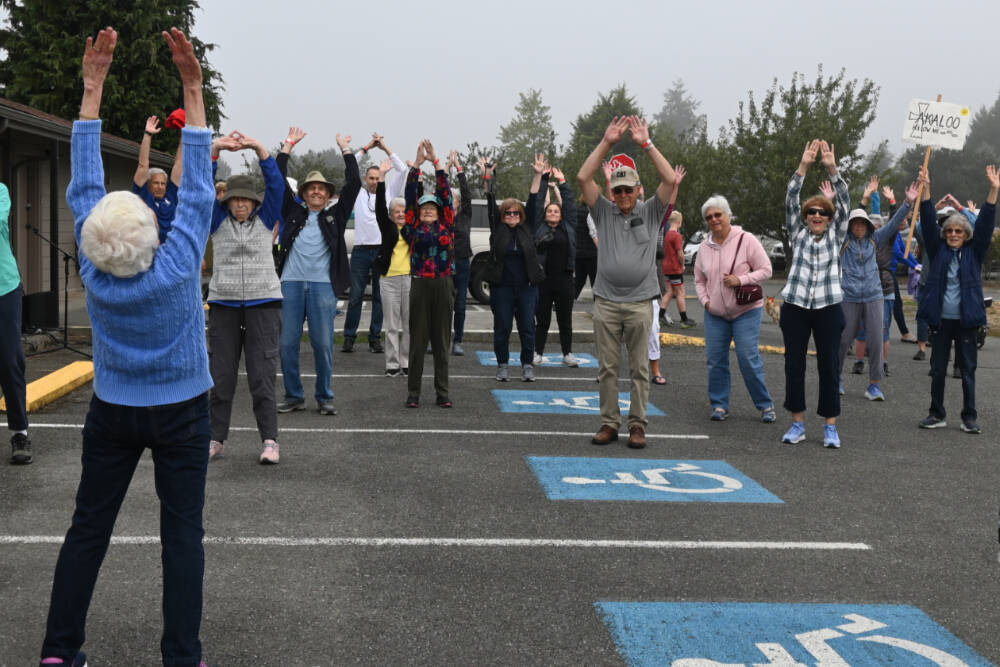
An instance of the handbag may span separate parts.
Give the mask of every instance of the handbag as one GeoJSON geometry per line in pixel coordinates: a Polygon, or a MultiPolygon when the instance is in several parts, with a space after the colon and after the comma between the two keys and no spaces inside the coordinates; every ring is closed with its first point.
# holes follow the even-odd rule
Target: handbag
{"type": "MultiPolygon", "coordinates": [[[[736,302],[739,305],[747,305],[763,299],[763,288],[758,284],[747,284],[734,287],[736,302]]],[[[744,233],[741,233],[729,274],[732,275],[737,257],[742,244],[744,233]]]]}

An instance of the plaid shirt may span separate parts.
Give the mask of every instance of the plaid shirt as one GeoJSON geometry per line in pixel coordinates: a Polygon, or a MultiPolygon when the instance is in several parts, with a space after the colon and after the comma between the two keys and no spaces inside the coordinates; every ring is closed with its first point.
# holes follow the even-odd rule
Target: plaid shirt
{"type": "Polygon", "coordinates": [[[802,185],[802,177],[796,171],[789,182],[786,199],[786,223],[793,257],[786,284],[781,293],[784,301],[806,309],[818,309],[842,302],[839,256],[840,247],[844,240],[850,207],[848,187],[839,174],[831,179],[835,192],[835,213],[826,231],[816,238],[802,219],[799,195],[802,185]]]}

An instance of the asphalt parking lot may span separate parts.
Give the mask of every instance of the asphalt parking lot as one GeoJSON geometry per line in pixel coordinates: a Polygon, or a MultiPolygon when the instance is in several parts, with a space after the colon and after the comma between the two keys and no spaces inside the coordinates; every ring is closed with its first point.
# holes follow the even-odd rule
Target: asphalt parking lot
{"type": "MultiPolygon", "coordinates": [[[[648,447],[642,451],[588,444],[597,427],[595,368],[544,365],[535,384],[494,382],[488,341],[468,341],[464,357],[451,357],[451,410],[436,408],[428,374],[420,409],[404,409],[405,379],[383,377],[383,358],[365,349],[334,357],[335,418],[309,411],[280,416],[281,465],[262,468],[245,378],[241,379],[225,458],[209,465],[206,513],[207,561],[202,639],[209,664],[286,666],[369,665],[725,665],[1000,664],[1000,584],[997,541],[1000,342],[994,337],[981,352],[976,384],[983,436],[959,432],[960,381],[948,379],[949,428],[930,432],[915,428],[929,401],[928,365],[910,360],[915,347],[893,342],[884,404],[863,399],[866,376],[847,375],[841,427],[842,450],[821,447],[822,420],[814,414],[815,369],[807,377],[807,441],[791,447],[778,442],[784,430],[782,356],[765,354],[767,381],[779,408],[778,424],[761,424],[734,365],[732,416],[722,423],[709,422],[703,348],[665,346],[661,363],[669,384],[652,388],[648,447]]],[[[91,393],[89,384],[30,416],[36,463],[26,467],[0,466],[0,665],[36,665],[58,545],[69,524],[79,469],[80,431],[91,393]]],[[[148,455],[140,465],[120,516],[90,611],[86,651],[95,666],[159,664],[160,588],[157,505],[148,455]]],[[[33,378],[76,358],[66,351],[29,360],[33,378]]],[[[778,328],[765,317],[761,344],[781,344],[778,328]]],[[[302,371],[313,368],[309,345],[303,345],[302,371]]],[[[594,355],[589,341],[573,351],[594,355]]]]}

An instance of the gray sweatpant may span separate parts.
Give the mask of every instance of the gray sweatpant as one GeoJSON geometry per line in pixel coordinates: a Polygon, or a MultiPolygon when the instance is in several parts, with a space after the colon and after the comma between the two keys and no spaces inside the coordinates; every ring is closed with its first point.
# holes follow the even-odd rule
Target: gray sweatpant
{"type": "Polygon", "coordinates": [[[840,347],[840,372],[842,377],[847,348],[858,332],[860,323],[863,319],[865,324],[866,338],[869,342],[867,347],[870,354],[869,375],[870,383],[877,383],[883,379],[883,347],[882,343],[883,317],[884,304],[882,298],[875,301],[860,303],[841,302],[842,308],[844,313],[846,324],[841,336],[840,347]]]}

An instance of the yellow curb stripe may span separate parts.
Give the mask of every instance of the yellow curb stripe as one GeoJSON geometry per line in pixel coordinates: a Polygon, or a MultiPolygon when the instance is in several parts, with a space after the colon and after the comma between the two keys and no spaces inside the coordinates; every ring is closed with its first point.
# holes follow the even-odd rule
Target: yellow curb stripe
{"type": "MultiPolygon", "coordinates": [[[[27,385],[26,390],[26,403],[28,412],[35,411],[63,396],[93,379],[94,373],[93,361],[76,361],[27,385]]],[[[0,399],[0,410],[6,410],[5,400],[0,399]]]]}
{"type": "MultiPolygon", "coordinates": [[[[705,342],[703,338],[670,333],[660,332],[660,338],[661,344],[665,345],[680,346],[690,346],[705,347],[705,342]]],[[[785,355],[785,348],[777,346],[764,345],[759,346],[760,351],[765,353],[785,355]]],[[[814,350],[808,350],[809,355],[815,356],[814,350]]],[[[734,343],[731,343],[729,347],[734,348],[734,343]]]]}

